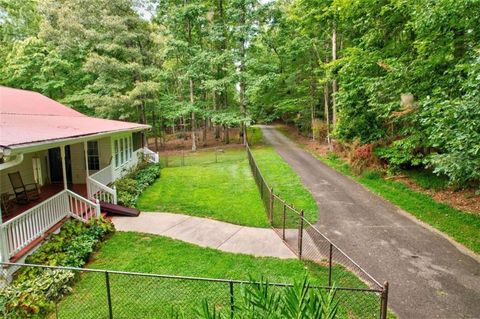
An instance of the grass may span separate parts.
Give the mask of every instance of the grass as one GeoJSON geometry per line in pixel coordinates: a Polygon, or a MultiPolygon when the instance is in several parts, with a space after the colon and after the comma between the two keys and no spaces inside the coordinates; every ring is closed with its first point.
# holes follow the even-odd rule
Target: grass
{"type": "Polygon", "coordinates": [[[275,194],[279,194],[282,199],[289,203],[294,205],[299,210],[303,209],[305,214],[306,219],[313,223],[317,222],[319,215],[319,210],[315,200],[311,194],[304,186],[299,175],[292,169],[290,165],[283,160],[273,147],[263,145],[263,138],[261,129],[257,127],[251,127],[249,130],[249,142],[252,146],[252,151],[258,166],[268,185],[273,188],[275,194]]]}
{"type": "MultiPolygon", "coordinates": [[[[405,185],[396,181],[384,179],[378,174],[366,173],[361,176],[353,175],[350,165],[333,154],[328,156],[316,156],[323,162],[367,187],[368,189],[384,198],[408,212],[420,220],[430,225],[443,232],[476,253],[480,253],[480,215],[470,214],[453,208],[445,204],[437,202],[428,195],[412,190],[405,185]]],[[[442,187],[444,181],[434,180],[426,182],[428,178],[426,174],[416,174],[417,180],[424,180],[424,187],[429,188],[442,187]]]]}
{"type": "MultiPolygon", "coordinates": [[[[227,253],[212,249],[200,247],[164,237],[130,232],[118,232],[103,244],[99,252],[95,254],[94,259],[89,268],[201,277],[246,280],[251,276],[258,280],[263,276],[271,282],[293,282],[308,274],[314,284],[324,284],[327,279],[327,268],[316,264],[303,262],[296,259],[258,258],[246,255],[227,253]]],[[[110,283],[114,318],[167,318],[172,307],[181,307],[186,310],[186,318],[192,317],[192,308],[198,308],[205,297],[217,307],[229,306],[229,288],[227,284],[219,283],[138,277],[110,274],[110,283]]],[[[82,318],[107,318],[107,310],[105,283],[105,275],[101,273],[85,273],[76,285],[73,293],[65,298],[58,306],[58,318],[78,318],[80,313],[82,318]]],[[[372,318],[378,316],[378,300],[372,293],[337,291],[341,306],[339,318],[353,317],[372,318]],[[348,303],[349,311],[345,310],[348,303]]],[[[359,279],[339,266],[334,266],[334,274],[342,279],[336,286],[348,285],[355,287],[366,287],[359,279]]],[[[240,300],[240,290],[237,285],[234,292],[236,300],[240,300]]]]}
{"type": "Polygon", "coordinates": [[[141,211],[152,211],[182,213],[201,217],[205,217],[236,224],[257,227],[269,227],[264,207],[249,167],[244,148],[240,149],[227,149],[222,153],[218,155],[216,164],[214,151],[191,154],[185,159],[185,164],[189,166],[163,168],[161,177],[140,196],[136,205],[141,211]]]}
{"type": "Polygon", "coordinates": [[[401,173],[411,178],[416,184],[424,189],[440,190],[448,188],[448,178],[444,176],[439,176],[428,170],[422,169],[410,169],[408,170],[403,170],[401,173]]]}

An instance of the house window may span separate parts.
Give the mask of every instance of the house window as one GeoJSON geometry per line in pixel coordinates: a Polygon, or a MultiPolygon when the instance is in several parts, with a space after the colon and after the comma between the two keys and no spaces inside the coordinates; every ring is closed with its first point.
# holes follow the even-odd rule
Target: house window
{"type": "Polygon", "coordinates": [[[115,165],[117,168],[120,164],[119,157],[119,147],[118,142],[120,141],[116,140],[114,142],[114,147],[115,161],[115,165]]]}
{"type": "Polygon", "coordinates": [[[123,164],[124,162],[124,146],[123,139],[121,139],[119,140],[120,148],[120,156],[121,162],[119,163],[123,164]]]}
{"type": "Polygon", "coordinates": [[[98,146],[98,142],[96,141],[88,141],[87,144],[87,150],[88,166],[89,170],[99,170],[100,168],[99,153],[98,146]]]}
{"type": "Polygon", "coordinates": [[[133,153],[133,147],[132,140],[132,136],[129,136],[129,148],[130,158],[132,157],[133,153]]]}
{"type": "Polygon", "coordinates": [[[133,152],[132,147],[132,143],[131,136],[126,136],[128,137],[124,137],[114,140],[115,167],[118,167],[129,161],[132,157],[133,152]]]}
{"type": "Polygon", "coordinates": [[[128,159],[129,161],[129,153],[128,138],[126,138],[128,137],[124,138],[124,154],[126,162],[128,159]]]}

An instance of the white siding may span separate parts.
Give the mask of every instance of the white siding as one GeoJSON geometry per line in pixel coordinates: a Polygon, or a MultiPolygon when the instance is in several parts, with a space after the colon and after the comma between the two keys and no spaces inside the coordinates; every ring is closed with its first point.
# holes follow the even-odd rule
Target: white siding
{"type": "Polygon", "coordinates": [[[21,175],[23,182],[26,184],[35,182],[34,177],[32,158],[36,156],[40,158],[41,164],[43,181],[41,182],[44,184],[49,182],[49,176],[47,167],[48,159],[48,150],[25,154],[23,161],[19,165],[11,167],[7,169],[0,171],[0,193],[13,193],[13,190],[10,181],[8,177],[8,173],[19,171],[21,175]]]}
{"type": "Polygon", "coordinates": [[[72,180],[73,184],[86,184],[86,166],[85,162],[84,143],[70,144],[71,167],[72,171],[72,180]]]}

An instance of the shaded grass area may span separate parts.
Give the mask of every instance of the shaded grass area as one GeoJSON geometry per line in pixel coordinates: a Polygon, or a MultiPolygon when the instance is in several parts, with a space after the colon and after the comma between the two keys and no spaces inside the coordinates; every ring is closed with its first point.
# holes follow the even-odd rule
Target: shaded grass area
{"type": "Polygon", "coordinates": [[[137,206],[141,211],[152,211],[182,213],[202,217],[207,217],[236,224],[257,227],[269,227],[265,210],[249,167],[244,148],[241,149],[229,149],[218,155],[216,164],[213,152],[202,152],[189,158],[189,166],[163,168],[161,178],[148,188],[138,199],[137,206]]]}
{"type": "MultiPolygon", "coordinates": [[[[252,256],[222,252],[212,249],[200,247],[164,237],[130,232],[115,233],[112,238],[105,242],[88,268],[117,270],[188,276],[248,280],[251,276],[259,281],[262,276],[272,282],[283,282],[290,283],[308,274],[313,284],[325,284],[328,277],[327,268],[313,263],[305,263],[296,259],[258,258],[252,256]]],[[[114,318],[168,318],[172,308],[185,310],[186,318],[192,318],[193,309],[198,307],[205,298],[217,308],[230,310],[230,292],[228,284],[220,283],[144,277],[110,274],[110,286],[114,318]]],[[[105,277],[104,273],[85,273],[74,288],[74,292],[63,300],[58,307],[58,318],[108,318],[108,306],[106,298],[105,277]]],[[[373,318],[378,316],[378,299],[374,293],[337,291],[340,302],[340,318],[352,317],[373,318]]],[[[334,271],[341,274],[341,282],[337,282],[337,286],[366,287],[359,279],[339,266],[335,266],[334,271]]],[[[235,286],[234,291],[235,300],[241,303],[240,286],[235,286]]]]}
{"type": "MultiPolygon", "coordinates": [[[[476,253],[480,253],[480,215],[470,214],[453,208],[445,204],[437,202],[429,196],[413,190],[399,182],[382,178],[379,174],[368,172],[360,176],[354,175],[351,170],[350,165],[332,153],[327,156],[315,156],[328,165],[364,185],[373,192],[379,195],[413,215],[420,220],[427,223],[450,236],[476,253]]],[[[443,181],[433,180],[425,184],[425,188],[433,188],[443,186],[443,181]]],[[[422,175],[416,174],[417,178],[421,180],[427,180],[426,175],[422,175]]]]}
{"type": "Polygon", "coordinates": [[[439,176],[428,170],[424,169],[410,169],[408,170],[402,170],[401,173],[406,175],[412,179],[415,183],[424,189],[429,189],[436,190],[447,189],[449,181],[446,176],[439,176]]]}

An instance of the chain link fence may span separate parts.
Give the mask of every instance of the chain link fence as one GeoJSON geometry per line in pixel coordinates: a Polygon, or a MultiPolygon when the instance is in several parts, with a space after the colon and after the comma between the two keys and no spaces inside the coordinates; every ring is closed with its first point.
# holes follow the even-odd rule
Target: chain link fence
{"type": "MultiPolygon", "coordinates": [[[[35,316],[35,318],[66,319],[96,319],[167,318],[198,318],[198,312],[206,302],[225,317],[233,318],[236,311],[244,305],[245,299],[242,292],[248,285],[259,285],[260,282],[222,279],[176,276],[131,272],[106,270],[36,265],[16,263],[4,263],[3,266],[16,266],[20,270],[35,269],[40,277],[43,272],[62,272],[72,274],[70,283],[73,287],[70,293],[49,299],[53,302],[51,312],[43,316],[35,316]]],[[[372,298],[372,304],[358,303],[363,297],[365,290],[354,290],[338,287],[335,296],[339,304],[337,318],[376,318],[374,311],[377,306],[372,298]]],[[[268,283],[269,292],[274,292],[294,286],[289,283],[268,283]]],[[[308,288],[326,293],[332,288],[326,286],[312,285],[308,288]]],[[[4,318],[18,318],[15,313],[1,308],[0,313],[4,314],[4,318]]],[[[45,287],[46,292],[50,289],[45,287]]]]}
{"type": "Polygon", "coordinates": [[[307,265],[311,262],[324,266],[327,272],[325,285],[329,287],[333,285],[342,288],[341,299],[345,306],[354,313],[359,309],[363,309],[361,318],[387,318],[388,283],[381,284],[319,231],[316,227],[305,218],[303,210],[296,208],[275,194],[273,189],[269,187],[256,162],[248,144],[246,148],[249,162],[254,178],[258,187],[267,212],[269,221],[272,227],[290,249],[301,259],[305,261],[307,265]],[[360,280],[351,276],[351,272],[357,275],[360,280]]]}
{"type": "Polygon", "coordinates": [[[186,150],[163,152],[159,152],[159,160],[162,168],[187,166],[206,165],[220,163],[236,162],[245,159],[245,155],[243,146],[235,145],[229,145],[231,146],[197,149],[196,151],[186,150]]]}

